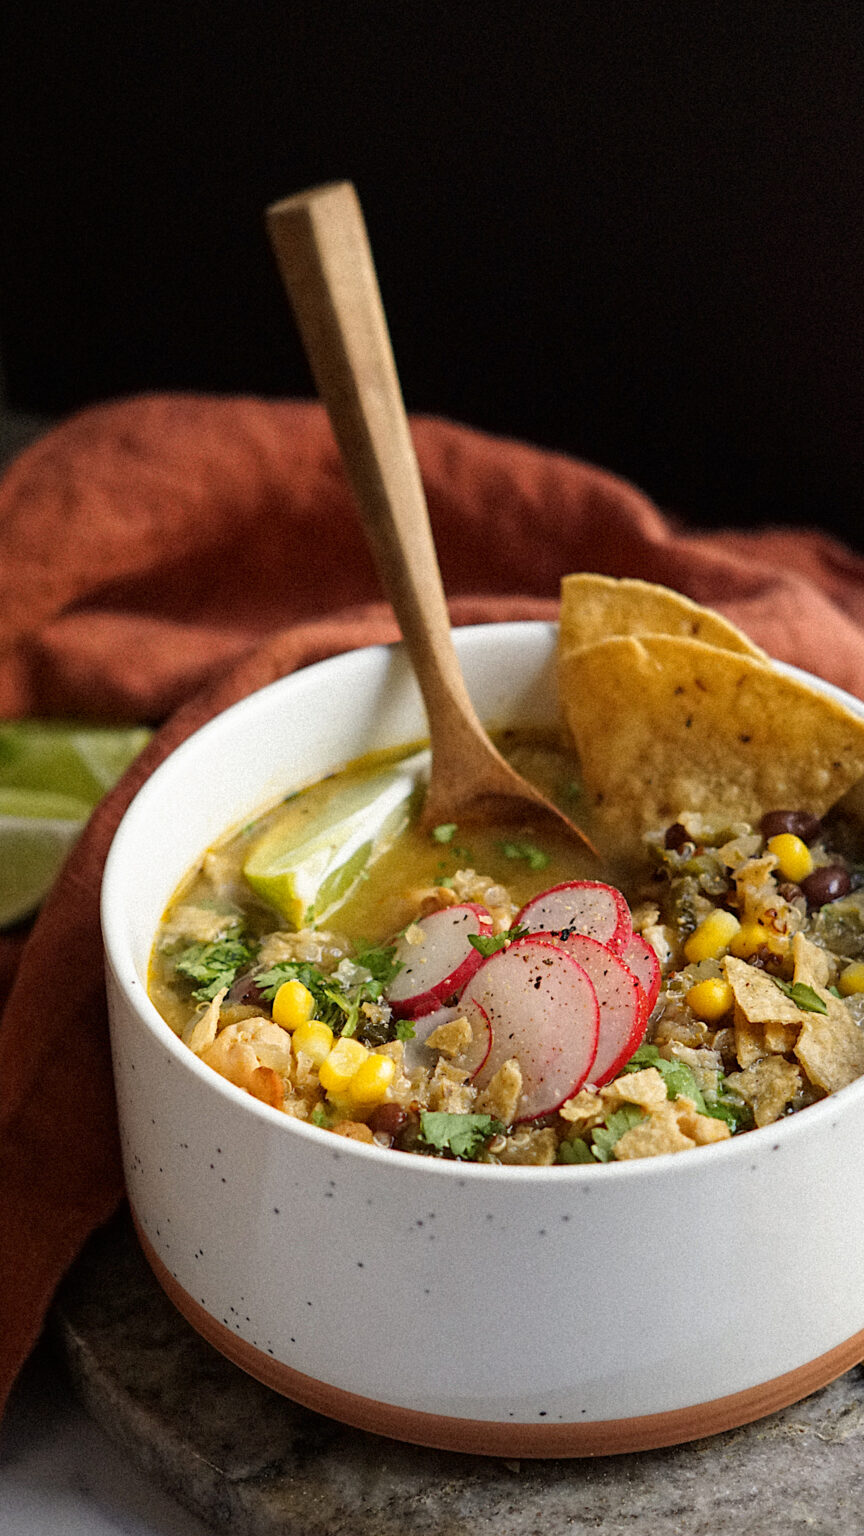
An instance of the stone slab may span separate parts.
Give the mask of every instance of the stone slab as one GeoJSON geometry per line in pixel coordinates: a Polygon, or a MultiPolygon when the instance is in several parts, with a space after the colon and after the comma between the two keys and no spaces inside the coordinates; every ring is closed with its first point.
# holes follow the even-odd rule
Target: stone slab
{"type": "Polygon", "coordinates": [[[418,1449],[347,1428],[296,1406],[246,1376],[205,1343],[178,1314],[152,1278],[125,1212],[93,1238],[62,1288],[51,1319],[77,1390],[94,1417],[143,1469],[216,1531],[239,1536],[590,1536],[726,1536],[860,1536],[864,1523],[864,1368],[859,1366],[811,1398],[760,1423],[674,1449],[598,1460],[508,1462],[418,1449]]]}

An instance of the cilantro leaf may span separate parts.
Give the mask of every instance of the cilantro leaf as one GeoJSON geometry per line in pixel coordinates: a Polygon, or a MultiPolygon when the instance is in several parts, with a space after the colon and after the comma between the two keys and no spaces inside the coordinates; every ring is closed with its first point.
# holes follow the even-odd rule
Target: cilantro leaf
{"type": "Polygon", "coordinates": [[[482,956],[487,957],[509,946],[514,940],[527,934],[529,930],[524,924],[493,935],[476,934],[468,935],[468,941],[482,956]]]}
{"type": "Polygon", "coordinates": [[[501,1133],[504,1128],[501,1122],[488,1115],[423,1111],[420,1116],[420,1136],[427,1145],[437,1151],[448,1152],[457,1159],[468,1160],[475,1158],[492,1136],[501,1133]]]}
{"type": "Polygon", "coordinates": [[[436,842],[443,844],[451,842],[457,830],[457,823],[442,823],[432,829],[432,836],[436,842]]]}
{"type": "Polygon", "coordinates": [[[597,1161],[606,1162],[612,1160],[614,1146],[622,1136],[645,1118],[645,1113],[638,1105],[624,1104],[620,1109],[608,1116],[605,1126],[596,1126],[592,1132],[592,1152],[597,1161]]]}
{"type": "Polygon", "coordinates": [[[772,977],[775,983],[786,996],[801,1010],[824,1014],[828,1012],[827,1005],[812,987],[802,982],[790,983],[785,982],[776,977],[772,977]]]}
{"type": "Polygon", "coordinates": [[[416,1031],[414,1023],[408,1019],[402,1019],[397,1022],[395,1032],[395,1038],[400,1041],[407,1042],[415,1037],[416,1031]]]}
{"type": "Polygon", "coordinates": [[[209,1002],[222,989],[231,985],[239,972],[248,967],[254,959],[254,951],[239,933],[208,943],[196,942],[186,947],[174,958],[174,967],[178,974],[199,984],[191,995],[197,1002],[209,1002]]]}
{"type": "Polygon", "coordinates": [[[532,843],[526,842],[503,840],[496,845],[506,858],[513,860],[523,860],[527,862],[532,870],[543,870],[550,862],[550,855],[532,843]]]}
{"type": "Polygon", "coordinates": [[[585,1140],[579,1137],[570,1139],[565,1139],[559,1144],[556,1161],[560,1164],[570,1165],[577,1164],[593,1164],[595,1160],[585,1140]]]}

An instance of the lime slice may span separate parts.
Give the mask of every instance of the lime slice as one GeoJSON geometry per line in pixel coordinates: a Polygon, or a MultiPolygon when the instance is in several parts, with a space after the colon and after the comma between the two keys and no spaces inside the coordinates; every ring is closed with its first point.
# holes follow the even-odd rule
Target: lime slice
{"type": "Polygon", "coordinates": [[[30,916],[45,896],[67,854],[96,805],[147,743],[151,732],[142,727],[117,729],[79,726],[65,723],[24,721],[0,723],[0,929],[30,916]]]}
{"type": "Polygon", "coordinates": [[[0,788],[0,929],[27,917],[36,909],[52,884],[69,850],[79,835],[90,813],[90,808],[86,801],[50,792],[0,788]]]}
{"type": "Polygon", "coordinates": [[[370,866],[391,844],[408,823],[422,768],[428,763],[428,754],[420,753],[393,769],[340,785],[321,807],[309,808],[315,804],[302,793],[286,805],[283,813],[253,847],[244,864],[244,874],[252,888],[296,929],[325,921],[354,891],[370,866]]]}
{"type": "Polygon", "coordinates": [[[119,778],[149,739],[150,733],[146,728],[106,728],[82,726],[63,722],[21,721],[0,724],[0,787],[55,791],[82,799],[92,809],[119,778]]]}

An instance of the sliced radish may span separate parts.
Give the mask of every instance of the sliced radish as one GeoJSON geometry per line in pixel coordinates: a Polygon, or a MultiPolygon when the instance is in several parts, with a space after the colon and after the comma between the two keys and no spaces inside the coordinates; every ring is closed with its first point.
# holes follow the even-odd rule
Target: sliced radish
{"type": "Polygon", "coordinates": [[[438,910],[411,925],[412,936],[420,940],[412,944],[404,934],[397,945],[395,957],[403,967],[387,989],[386,999],[397,1016],[416,1018],[454,1000],[483,961],[483,956],[469,943],[469,935],[491,935],[493,924],[491,914],[479,904],[465,903],[438,910]]]}
{"type": "Polygon", "coordinates": [[[518,1120],[530,1120],[551,1113],[581,1088],[593,1065],[598,1044],[599,1008],[594,988],[584,969],[558,944],[528,935],[486,959],[466,986],[460,1004],[463,1009],[477,1003],[485,1011],[491,1030],[491,1049],[473,1077],[477,1087],[484,1088],[507,1059],[517,1058],[522,1073],[523,1091],[518,1120]]]}
{"type": "Polygon", "coordinates": [[[550,934],[549,938],[557,943],[583,967],[593,984],[599,1007],[599,1032],[596,1056],[589,1073],[592,1085],[599,1087],[610,1080],[630,1057],[642,1041],[647,1025],[649,1011],[645,990],[623,960],[608,947],[585,935],[567,931],[564,938],[550,934]]]}
{"type": "Polygon", "coordinates": [[[620,957],[636,977],[646,994],[648,1013],[652,1011],[659,995],[661,983],[661,970],[654,949],[640,934],[633,934],[620,953],[620,957]]]}
{"type": "Polygon", "coordinates": [[[592,881],[574,881],[558,885],[533,897],[521,910],[515,920],[515,926],[526,926],[531,933],[571,930],[585,934],[619,953],[633,933],[629,907],[620,891],[604,883],[592,881]]]}

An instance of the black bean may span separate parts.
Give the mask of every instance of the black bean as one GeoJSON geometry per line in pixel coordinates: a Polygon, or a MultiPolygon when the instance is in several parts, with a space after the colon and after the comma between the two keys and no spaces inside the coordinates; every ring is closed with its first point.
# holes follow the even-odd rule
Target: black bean
{"type": "Polygon", "coordinates": [[[850,892],[852,882],[848,871],[842,865],[828,865],[817,868],[800,883],[809,907],[819,907],[844,897],[850,892]]]}
{"type": "Polygon", "coordinates": [[[395,1103],[386,1103],[376,1107],[368,1118],[367,1123],[374,1136],[389,1136],[391,1145],[404,1126],[408,1118],[407,1112],[399,1105],[395,1103]]]}
{"type": "Polygon", "coordinates": [[[823,831],[822,825],[818,818],[805,810],[774,810],[768,812],[762,817],[760,829],[765,840],[781,834],[792,834],[808,845],[816,841],[823,831]]]}
{"type": "Polygon", "coordinates": [[[269,1011],[270,1005],[265,999],[252,972],[246,972],[236,977],[229,990],[226,1000],[226,1004],[243,1005],[258,1007],[265,1011],[269,1011]]]}
{"type": "Polygon", "coordinates": [[[686,843],[692,841],[686,828],[679,821],[672,824],[667,828],[664,839],[664,845],[667,850],[680,851],[686,843]]]}

